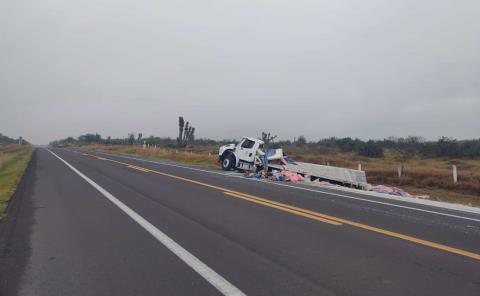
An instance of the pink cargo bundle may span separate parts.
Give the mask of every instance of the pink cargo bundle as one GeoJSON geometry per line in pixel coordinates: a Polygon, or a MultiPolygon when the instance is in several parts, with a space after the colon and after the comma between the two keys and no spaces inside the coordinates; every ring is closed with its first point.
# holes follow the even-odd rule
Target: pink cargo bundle
{"type": "Polygon", "coordinates": [[[304,177],[301,175],[293,172],[287,171],[283,171],[282,170],[281,175],[285,176],[285,180],[288,181],[295,182],[304,181],[304,177]]]}

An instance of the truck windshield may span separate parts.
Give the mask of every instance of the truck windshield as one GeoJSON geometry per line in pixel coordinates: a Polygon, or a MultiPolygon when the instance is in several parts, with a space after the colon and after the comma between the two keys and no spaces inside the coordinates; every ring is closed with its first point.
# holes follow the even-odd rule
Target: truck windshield
{"type": "Polygon", "coordinates": [[[253,147],[255,143],[256,142],[246,139],[245,140],[242,144],[241,147],[244,148],[249,149],[253,147]]]}

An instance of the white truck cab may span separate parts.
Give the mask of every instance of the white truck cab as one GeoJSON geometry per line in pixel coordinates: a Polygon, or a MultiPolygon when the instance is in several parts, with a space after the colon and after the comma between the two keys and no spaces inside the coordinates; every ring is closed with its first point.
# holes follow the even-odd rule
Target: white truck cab
{"type": "Polygon", "coordinates": [[[244,170],[254,170],[258,164],[261,164],[260,156],[264,155],[263,148],[264,142],[258,139],[249,137],[243,137],[241,141],[237,145],[233,144],[224,145],[220,147],[219,152],[219,161],[222,165],[222,169],[226,170],[230,170],[233,168],[244,170]]]}

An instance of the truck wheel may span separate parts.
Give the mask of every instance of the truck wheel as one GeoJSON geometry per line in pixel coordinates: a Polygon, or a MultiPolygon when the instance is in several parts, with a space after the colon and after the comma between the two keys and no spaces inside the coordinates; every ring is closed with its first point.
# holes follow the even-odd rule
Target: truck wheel
{"type": "Polygon", "coordinates": [[[231,155],[229,155],[225,157],[222,162],[222,169],[228,171],[232,169],[235,163],[235,160],[233,156],[231,155]]]}

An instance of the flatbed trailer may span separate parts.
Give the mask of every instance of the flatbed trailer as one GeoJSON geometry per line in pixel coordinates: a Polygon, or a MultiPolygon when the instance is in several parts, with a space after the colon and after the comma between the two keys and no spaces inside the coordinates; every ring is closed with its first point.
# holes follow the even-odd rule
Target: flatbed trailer
{"type": "Polygon", "coordinates": [[[296,163],[280,164],[275,164],[269,163],[268,165],[269,169],[285,170],[297,173],[302,175],[306,178],[310,178],[311,181],[319,179],[319,180],[332,181],[339,184],[357,188],[364,188],[368,185],[365,172],[364,171],[330,166],[301,162],[294,162],[296,163]]]}

